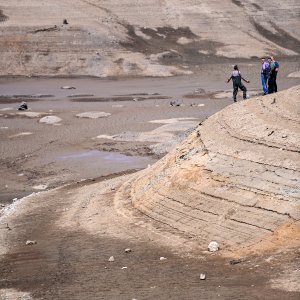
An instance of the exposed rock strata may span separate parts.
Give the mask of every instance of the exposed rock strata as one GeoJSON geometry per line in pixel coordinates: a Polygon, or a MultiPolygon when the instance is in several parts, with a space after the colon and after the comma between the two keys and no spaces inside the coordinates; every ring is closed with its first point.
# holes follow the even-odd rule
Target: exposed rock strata
{"type": "Polygon", "coordinates": [[[282,228],[291,225],[293,235],[288,237],[292,243],[300,243],[300,125],[300,85],[286,91],[263,97],[254,98],[230,106],[211,117],[202,124],[180,145],[176,149],[154,165],[140,173],[121,187],[116,196],[117,206],[121,203],[123,208],[132,206],[151,219],[165,224],[179,231],[195,237],[206,246],[210,240],[218,240],[222,248],[253,244],[264,238],[270,238],[282,228]]]}
{"type": "Polygon", "coordinates": [[[28,76],[53,75],[87,75],[103,77],[112,76],[170,76],[178,74],[190,74],[195,66],[212,61],[221,61],[227,58],[250,58],[272,53],[279,56],[299,55],[300,34],[298,29],[300,25],[299,16],[300,6],[298,0],[282,1],[265,0],[262,6],[260,1],[223,1],[221,6],[219,1],[144,0],[138,1],[126,0],[122,1],[78,0],[53,1],[37,0],[0,0],[0,48],[1,52],[0,63],[0,75],[24,75],[28,76]],[[69,24],[63,24],[66,18],[69,24]]]}

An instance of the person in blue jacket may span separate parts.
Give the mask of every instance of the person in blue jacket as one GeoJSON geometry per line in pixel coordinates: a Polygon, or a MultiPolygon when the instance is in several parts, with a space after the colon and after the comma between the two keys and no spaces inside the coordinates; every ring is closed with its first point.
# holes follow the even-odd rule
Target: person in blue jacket
{"type": "Polygon", "coordinates": [[[261,79],[263,90],[264,95],[267,95],[268,93],[268,82],[270,70],[270,65],[267,59],[266,58],[262,58],[261,63],[262,63],[261,72],[261,79]]]}
{"type": "Polygon", "coordinates": [[[235,65],[234,68],[233,72],[232,72],[230,77],[227,81],[227,84],[231,79],[233,83],[233,99],[235,103],[237,101],[236,98],[238,91],[238,89],[241,89],[243,92],[243,99],[246,99],[247,97],[246,93],[247,91],[246,87],[243,85],[242,80],[248,83],[250,83],[251,82],[243,78],[239,70],[237,65],[235,65]]]}

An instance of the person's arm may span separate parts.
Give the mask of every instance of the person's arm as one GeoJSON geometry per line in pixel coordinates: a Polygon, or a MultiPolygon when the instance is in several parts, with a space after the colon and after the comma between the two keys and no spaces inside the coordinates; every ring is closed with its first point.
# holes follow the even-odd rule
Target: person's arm
{"type": "Polygon", "coordinates": [[[250,83],[250,81],[246,79],[241,76],[241,79],[246,82],[249,83],[250,83]]]}
{"type": "Polygon", "coordinates": [[[231,73],[230,78],[225,82],[229,83],[232,78],[232,74],[231,73]]]}

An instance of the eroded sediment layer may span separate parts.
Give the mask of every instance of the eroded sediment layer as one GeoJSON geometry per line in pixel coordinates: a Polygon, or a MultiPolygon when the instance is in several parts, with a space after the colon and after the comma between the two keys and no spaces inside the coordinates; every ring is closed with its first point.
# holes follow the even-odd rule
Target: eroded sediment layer
{"type": "Polygon", "coordinates": [[[156,164],[140,173],[121,187],[116,197],[116,203],[125,202],[153,220],[166,224],[181,232],[195,237],[205,244],[212,240],[217,240],[225,247],[253,244],[265,237],[270,237],[286,226],[292,226],[294,230],[290,239],[291,243],[300,243],[300,229],[299,225],[300,213],[300,117],[300,85],[286,91],[263,97],[255,98],[232,105],[219,112],[198,126],[190,136],[172,152],[156,164]]]}
{"type": "Polygon", "coordinates": [[[190,74],[199,65],[212,61],[216,62],[228,58],[250,58],[270,54],[282,56],[299,56],[300,37],[299,28],[300,24],[299,17],[300,6],[298,0],[282,1],[265,0],[263,5],[258,1],[223,1],[221,6],[219,1],[165,0],[118,1],[82,0],[48,1],[42,0],[0,0],[0,75],[23,75],[30,76],[51,75],[71,76],[86,75],[103,77],[112,76],[170,76],[178,74],[190,74]]]}

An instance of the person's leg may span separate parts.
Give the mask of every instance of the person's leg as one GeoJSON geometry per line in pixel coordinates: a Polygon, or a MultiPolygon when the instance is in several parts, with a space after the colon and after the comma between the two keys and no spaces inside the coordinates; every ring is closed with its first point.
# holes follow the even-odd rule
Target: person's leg
{"type": "Polygon", "coordinates": [[[274,76],[274,85],[273,83],[274,88],[274,92],[277,93],[277,80],[276,82],[277,78],[277,71],[274,76]]]}
{"type": "Polygon", "coordinates": [[[272,77],[271,76],[268,80],[268,94],[270,94],[274,92],[274,78],[272,77]]]}
{"type": "Polygon", "coordinates": [[[266,95],[268,93],[268,89],[267,84],[268,78],[267,74],[263,74],[262,72],[261,76],[261,80],[264,94],[266,95]]]}
{"type": "Polygon", "coordinates": [[[238,86],[234,85],[233,88],[233,98],[234,102],[236,102],[236,98],[238,90],[238,86]]]}
{"type": "Polygon", "coordinates": [[[247,93],[246,95],[247,89],[242,83],[240,86],[240,88],[243,92],[243,98],[244,100],[247,99],[247,93]]]}

